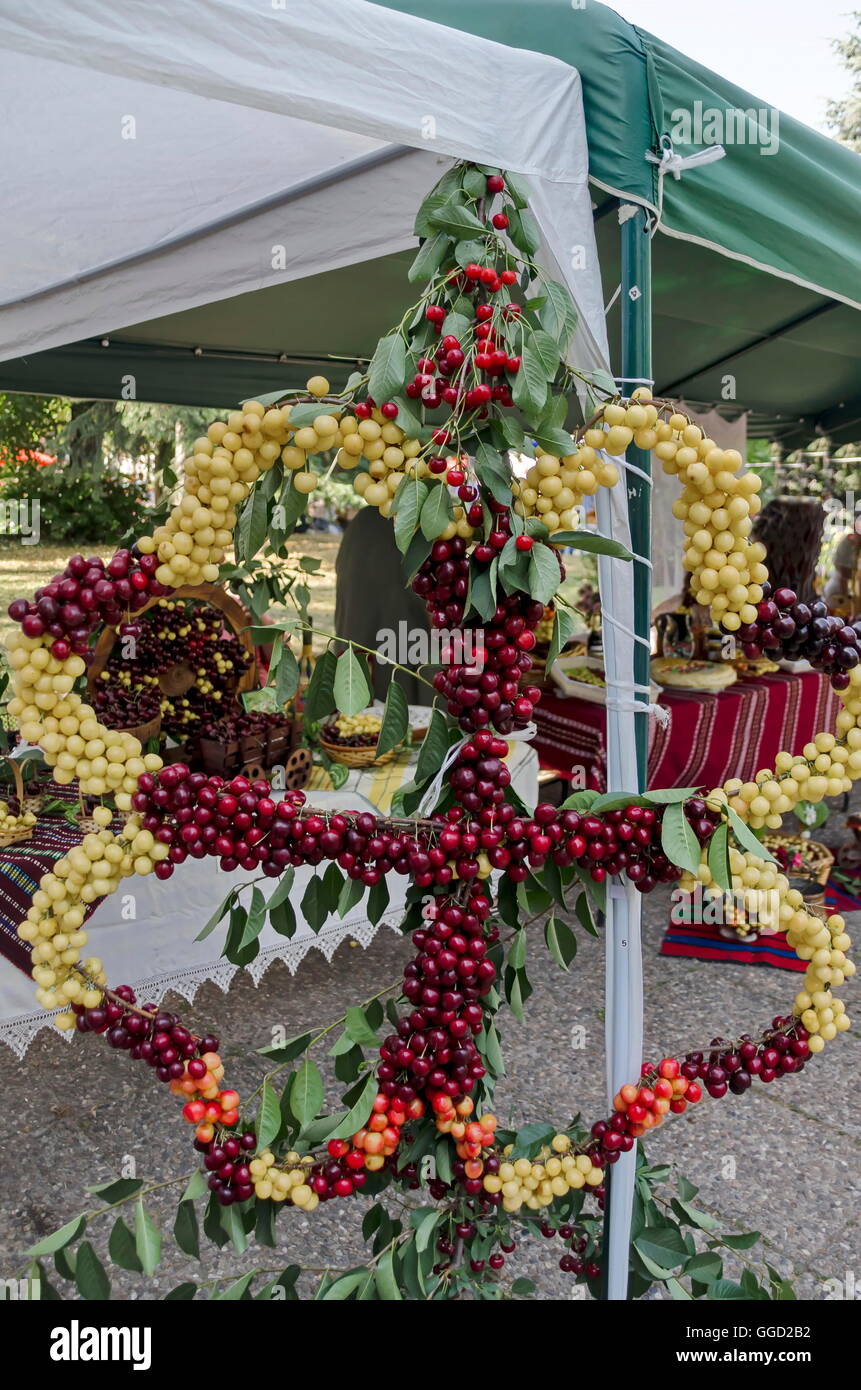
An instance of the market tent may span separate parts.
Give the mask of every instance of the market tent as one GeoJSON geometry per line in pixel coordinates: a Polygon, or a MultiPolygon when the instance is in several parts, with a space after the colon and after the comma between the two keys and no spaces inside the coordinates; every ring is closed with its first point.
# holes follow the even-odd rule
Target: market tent
{"type": "MultiPolygon", "coordinates": [[[[257,107],[226,113],[218,99],[196,104],[206,114],[195,128],[182,94],[121,79],[123,34],[148,81],[173,82],[155,60],[158,25],[169,22],[158,4],[137,33],[132,13],[98,24],[100,6],[94,1],[54,24],[43,6],[0,21],[7,56],[0,67],[6,107],[9,266],[19,254],[28,273],[2,285],[0,306],[0,388],[118,397],[129,374],[145,399],[208,404],[297,383],[335,354],[350,364],[367,354],[403,304],[412,208],[438,172],[438,144],[410,135],[424,155],[353,134],[321,177],[319,161],[285,144],[286,117],[258,109],[281,92],[279,35],[286,35],[298,5],[251,25],[263,55],[263,89],[244,93],[257,107]],[[92,270],[106,254],[141,253],[139,289],[123,307],[115,274],[89,275],[77,292],[89,315],[65,316],[65,297],[49,286],[92,270]],[[108,171],[114,188],[107,249],[94,236],[80,193],[95,207],[108,171]],[[214,154],[233,161],[230,199],[205,173],[214,154]],[[156,259],[173,280],[169,306],[147,291],[156,259]],[[155,165],[160,181],[158,199],[140,203],[138,181],[155,165]],[[279,271],[270,264],[273,245],[302,245],[279,271]],[[251,236],[259,251],[255,266],[228,245],[251,236]],[[239,215],[232,229],[201,236],[209,220],[239,215]],[[216,239],[231,264],[223,280],[213,273],[216,239]],[[136,140],[121,138],[124,115],[136,116],[136,140]],[[88,99],[86,125],[74,97],[76,80],[88,99]],[[58,180],[64,212],[55,216],[53,189],[58,180]],[[38,336],[36,306],[52,334],[38,336]],[[182,170],[187,156],[197,171],[190,184],[182,170]],[[184,251],[163,245],[187,237],[184,251]],[[87,70],[102,66],[97,85],[87,70]]],[[[781,114],[765,110],[754,142],[749,125],[728,128],[722,113],[761,112],[763,104],[593,1],[579,9],[566,0],[496,0],[492,6],[458,0],[395,0],[387,7],[565,60],[582,78],[599,257],[608,299],[619,280],[618,199],[662,210],[651,254],[656,387],[694,401],[726,402],[752,411],[751,432],[781,438],[789,448],[825,431],[838,443],[857,436],[861,419],[861,321],[855,311],[861,299],[861,164],[857,156],[781,114]],[[688,155],[716,133],[702,115],[717,111],[727,157],[664,179],[645,156],[671,130],[679,153],[688,155]],[[679,114],[691,116],[688,143],[679,114]]],[[[488,73],[451,47],[457,37],[426,26],[415,113],[466,135],[479,110],[502,142],[521,137],[524,112],[537,129],[548,110],[547,78],[538,81],[528,53],[495,55],[488,73]],[[441,65],[459,97],[440,98],[433,75],[441,65]]],[[[380,29],[365,21],[358,36],[340,26],[339,53],[386,55],[377,92],[395,90],[409,64],[391,14],[380,29]]],[[[188,8],[187,75],[216,80],[218,35],[239,33],[222,3],[201,7],[214,21],[198,40],[198,7],[188,8]]],[[[311,114],[322,121],[334,87],[344,94],[342,65],[330,44],[314,57],[325,91],[311,114]]],[[[611,361],[619,361],[619,313],[608,314],[611,361]]],[[[568,226],[565,248],[583,243],[568,226]]],[[[302,64],[285,62],[292,80],[302,64]]],[[[325,34],[326,9],[316,8],[325,34]]]]}
{"type": "MultiPolygon", "coordinates": [[[[305,380],[308,362],[333,352],[349,358],[371,351],[379,333],[401,317],[406,282],[402,264],[386,262],[386,254],[413,246],[416,206],[455,156],[507,166],[528,176],[537,220],[579,307],[577,358],[584,366],[605,364],[607,349],[587,178],[588,160],[579,76],[571,67],[545,55],[521,53],[356,0],[318,0],[261,11],[246,0],[205,0],[179,7],[133,0],[118,13],[99,0],[68,8],[61,0],[27,1],[0,17],[0,83],[6,105],[6,255],[0,281],[0,358],[20,357],[1,385],[120,397],[131,375],[137,397],[194,401],[169,351],[162,375],[136,370],[140,359],[175,342],[192,347],[258,355],[261,347],[298,360],[298,379],[305,380]],[[45,351],[108,335],[122,341],[113,349],[66,349],[58,364],[45,351]],[[511,130],[500,133],[493,114],[504,97],[525,113],[511,130]],[[568,266],[567,239],[573,236],[588,248],[586,274],[568,266]],[[371,264],[345,291],[344,266],[371,264]],[[191,344],[177,319],[197,311],[191,344]],[[435,58],[444,44],[448,63],[435,77],[435,58]],[[160,316],[158,327],[127,327],[160,316]]],[[[203,398],[235,400],[247,382],[231,364],[203,398]]],[[[253,362],[253,393],[270,384],[253,362]]]]}
{"type": "MultiPolygon", "coordinates": [[[[856,154],[784,115],[598,3],[571,4],[571,0],[493,0],[386,0],[390,8],[419,14],[455,28],[484,33],[500,42],[553,54],[578,68],[583,84],[599,250],[605,286],[610,292],[619,282],[618,230],[614,213],[619,199],[648,207],[658,219],[652,250],[652,313],[656,390],[698,402],[735,402],[752,411],[751,430],[796,446],[823,432],[839,443],[861,435],[861,315],[861,160],[856,154]],[[683,158],[717,141],[727,150],[723,159],[665,176],[646,157],[668,135],[683,158]]],[[[618,361],[619,319],[611,315],[609,323],[612,360],[618,361]]]]}

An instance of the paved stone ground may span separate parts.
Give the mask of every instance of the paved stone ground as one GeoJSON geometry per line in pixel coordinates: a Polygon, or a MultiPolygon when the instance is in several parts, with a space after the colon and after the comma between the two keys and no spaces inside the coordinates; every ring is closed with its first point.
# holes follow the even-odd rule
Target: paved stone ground
{"type": "MultiPolygon", "coordinates": [[[[649,1142],[655,1160],[677,1160],[679,1170],[701,1187],[698,1204],[719,1215],[723,1230],[760,1230],[769,1260],[795,1280],[799,1298],[822,1299],[824,1279],[860,1271],[858,1150],[861,1132],[857,1085],[861,1043],[852,1032],[840,1036],[801,1076],[718,1102],[705,1101],[696,1112],[673,1120],[649,1142]]],[[[84,1186],[115,1177],[129,1155],[147,1180],[164,1181],[194,1168],[186,1127],[146,1070],[91,1040],[68,1043],[45,1032],[20,1063],[4,1050],[2,1062],[6,1121],[0,1147],[0,1274],[20,1273],[24,1249],[89,1205],[84,1186]]],[[[579,953],[568,975],[551,962],[538,935],[528,965],[536,989],[524,1022],[505,1020],[504,1041],[509,1071],[498,1092],[496,1110],[507,1119],[603,1114],[603,944],[579,933],[579,953]],[[585,1027],[586,1046],[573,1051],[570,1032],[576,1024],[585,1027]]],[[[223,1039],[230,1080],[247,1093],[261,1073],[260,1060],[242,1055],[270,1042],[272,1028],[283,1024],[288,1036],[340,1016],[345,1003],[367,999],[400,975],[410,944],[384,930],[367,951],[343,945],[330,965],[313,952],[293,978],[281,963],[272,966],[258,988],[243,976],[225,997],[214,984],[202,988],[192,1008],[178,1000],[183,1015],[202,1028],[214,1024],[223,1039]]],[[[646,900],[644,932],[647,1056],[700,1044],[717,1032],[730,1035],[761,1027],[791,1003],[798,977],[772,969],[663,958],[657,954],[668,911],[668,894],[660,891],[646,900]]],[[[250,1249],[242,1259],[207,1248],[200,1267],[165,1240],[166,1256],[152,1281],[117,1271],[111,1296],[122,1299],[159,1298],[185,1278],[211,1280],[259,1266],[283,1268],[293,1258],[307,1266],[361,1264],[360,1211],[334,1203],[307,1218],[296,1211],[279,1219],[280,1250],[250,1249]]],[[[531,1243],[510,1260],[511,1271],[535,1277],[543,1300],[569,1297],[571,1281],[559,1271],[557,1242],[531,1243]]],[[[149,1200],[156,1219],[167,1228],[176,1194],[172,1191],[149,1200]]],[[[844,816],[835,810],[823,838],[840,841],[844,816]]],[[[103,1249],[110,1222],[93,1225],[93,1242],[103,1249]]],[[[855,915],[853,936],[860,936],[861,914],[855,915]]]]}

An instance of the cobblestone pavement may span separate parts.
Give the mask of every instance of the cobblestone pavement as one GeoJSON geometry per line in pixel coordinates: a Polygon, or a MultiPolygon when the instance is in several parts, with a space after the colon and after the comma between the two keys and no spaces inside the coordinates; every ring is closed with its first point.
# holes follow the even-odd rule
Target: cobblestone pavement
{"type": "MultiPolygon", "coordinates": [[[[651,1157],[677,1161],[678,1169],[701,1188],[697,1203],[720,1217],[722,1229],[762,1231],[768,1260],[793,1277],[800,1298],[823,1299],[825,1279],[843,1279],[859,1266],[858,1154],[861,1120],[856,1084],[861,1053],[857,1032],[839,1036],[800,1076],[702,1106],[667,1125],[650,1142],[651,1157]]],[[[7,1121],[0,1147],[0,1269],[4,1278],[24,1271],[23,1251],[92,1203],[85,1186],[113,1178],[130,1156],[140,1176],[158,1183],[195,1168],[187,1127],[175,1111],[175,1101],[153,1083],[148,1071],[91,1039],[66,1041],[43,1032],[22,1062],[3,1050],[2,1067],[7,1121]]],[[[507,1016],[502,1027],[508,1070],[494,1106],[501,1117],[519,1122],[540,1117],[563,1121],[578,1110],[591,1119],[603,1114],[603,944],[579,931],[579,951],[568,975],[549,959],[539,930],[527,964],[536,989],[522,1024],[507,1016]]],[[[411,947],[398,935],[384,930],[367,950],[344,944],[330,965],[313,952],[293,978],[280,962],[271,967],[257,988],[243,975],[225,996],[212,984],[202,987],[192,1008],[179,999],[176,1005],[193,1025],[218,1029],[231,1082],[247,1093],[262,1073],[261,1059],[247,1055],[271,1041],[273,1028],[283,1025],[289,1036],[340,1016],[346,1003],[360,1002],[398,979],[411,947]]],[[[761,1027],[792,1002],[797,976],[772,969],[659,957],[658,950],[668,913],[668,892],[657,892],[644,902],[646,1056],[761,1027]]],[[[241,1258],[206,1245],[201,1266],[188,1259],[166,1238],[164,1260],[152,1280],[111,1268],[114,1299],[158,1298],[184,1279],[211,1281],[259,1266],[281,1269],[294,1259],[306,1266],[361,1264],[360,1204],[334,1203],[308,1217],[294,1210],[279,1219],[279,1251],[253,1246],[241,1258]]],[[[558,1270],[559,1243],[533,1240],[509,1260],[512,1272],[532,1275],[544,1300],[570,1297],[571,1281],[558,1270]]],[[[169,1188],[150,1199],[150,1210],[166,1233],[178,1193],[169,1188]]],[[[844,816],[835,811],[823,837],[840,840],[844,816]]],[[[93,1224],[91,1239],[103,1251],[110,1221],[93,1224]]],[[[849,928],[858,937],[860,913],[849,928]]]]}

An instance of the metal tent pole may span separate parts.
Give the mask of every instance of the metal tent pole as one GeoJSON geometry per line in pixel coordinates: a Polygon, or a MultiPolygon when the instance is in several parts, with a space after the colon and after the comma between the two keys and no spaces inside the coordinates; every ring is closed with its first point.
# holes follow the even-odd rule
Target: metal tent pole
{"type": "MultiPolygon", "coordinates": [[[[641,896],[629,882],[609,888],[607,917],[605,1027],[608,1081],[611,1094],[628,1081],[636,1080],[642,1058],[643,1012],[641,939],[641,896]]],[[[625,204],[620,210],[621,240],[622,393],[628,394],[651,378],[651,245],[646,212],[625,204]]],[[[611,1170],[607,1237],[605,1245],[607,1300],[627,1299],[630,1237],[636,1169],[636,1148],[621,1157],[611,1170]]],[[[648,716],[607,705],[608,790],[645,791],[648,753],[648,716]],[[636,761],[636,787],[631,785],[632,758],[622,755],[626,746],[631,750],[631,720],[636,761]]],[[[634,642],[628,679],[648,690],[651,595],[651,568],[635,559],[632,573],[634,629],[640,641],[634,642]]],[[[650,553],[650,484],[631,472],[625,479],[632,551],[648,559],[650,553]]],[[[648,474],[651,466],[650,454],[631,447],[628,460],[648,474]]],[[[636,696],[637,703],[649,704],[647,692],[636,696]]]]}

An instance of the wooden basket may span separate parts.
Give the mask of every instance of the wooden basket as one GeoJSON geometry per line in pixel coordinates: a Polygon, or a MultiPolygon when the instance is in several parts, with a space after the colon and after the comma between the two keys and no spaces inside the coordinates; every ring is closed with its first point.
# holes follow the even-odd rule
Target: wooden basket
{"type": "MultiPolygon", "coordinates": [[[[14,798],[18,801],[19,813],[23,813],[23,804],[25,799],[23,775],[17,760],[7,758],[3,760],[9,765],[12,774],[14,787],[14,798]]],[[[29,840],[33,833],[33,827],[23,827],[19,830],[0,831],[0,848],[6,847],[29,840]]]]}
{"type": "Polygon", "coordinates": [[[350,768],[361,768],[373,766],[382,766],[392,761],[396,757],[397,748],[393,748],[378,758],[376,754],[376,744],[363,747],[353,747],[341,744],[329,742],[321,737],[319,741],[321,747],[331,761],[340,763],[350,768]]]}

